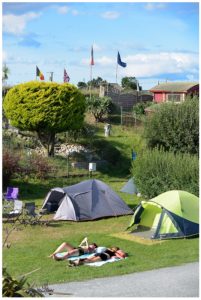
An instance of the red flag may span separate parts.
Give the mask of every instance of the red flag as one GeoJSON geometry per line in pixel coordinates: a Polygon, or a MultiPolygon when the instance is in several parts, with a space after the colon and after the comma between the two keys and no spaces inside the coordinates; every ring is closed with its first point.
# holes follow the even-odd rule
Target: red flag
{"type": "Polygon", "coordinates": [[[93,45],[91,48],[91,58],[90,65],[94,65],[94,58],[93,49],[93,45]]]}
{"type": "Polygon", "coordinates": [[[70,78],[65,68],[64,71],[64,83],[71,81],[70,80],[70,78]]]}

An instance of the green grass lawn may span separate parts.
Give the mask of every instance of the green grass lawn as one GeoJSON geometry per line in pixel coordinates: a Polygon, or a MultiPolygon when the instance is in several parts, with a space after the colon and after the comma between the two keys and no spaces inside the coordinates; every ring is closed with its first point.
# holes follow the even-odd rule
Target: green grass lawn
{"type": "MultiPolygon", "coordinates": [[[[38,286],[47,283],[54,283],[86,280],[86,279],[102,277],[124,274],[183,264],[189,262],[198,261],[199,257],[199,238],[189,239],[168,240],[156,244],[150,245],[140,244],[135,241],[120,238],[122,232],[124,232],[130,221],[131,216],[118,217],[86,222],[53,222],[48,226],[26,226],[20,225],[17,230],[14,230],[9,237],[11,248],[3,248],[3,266],[7,266],[7,271],[13,276],[23,275],[39,268],[39,270],[29,275],[28,282],[33,283],[38,286]],[[64,241],[70,242],[76,246],[86,235],[90,241],[93,241],[102,246],[117,246],[129,253],[128,259],[98,267],[81,266],[77,268],[67,268],[67,261],[61,261],[57,262],[47,257],[60,244],[64,241]]],[[[92,177],[102,180],[118,193],[122,198],[132,209],[138,204],[141,199],[136,196],[129,195],[121,193],[120,190],[131,175],[129,170],[132,147],[135,151],[140,152],[146,144],[141,137],[141,128],[124,128],[114,125],[112,128],[112,135],[106,140],[121,152],[123,160],[106,172],[96,172],[92,177]]],[[[24,180],[18,179],[13,180],[12,184],[20,187],[20,199],[23,201],[35,201],[40,208],[46,195],[50,188],[67,186],[89,178],[90,177],[63,177],[44,180],[28,179],[24,180]]],[[[103,128],[103,124],[98,124],[97,138],[103,138],[104,134],[103,128]]],[[[5,236],[5,229],[10,227],[8,224],[3,224],[3,239],[5,236]]]]}
{"type": "Polygon", "coordinates": [[[12,241],[10,249],[4,249],[3,256],[3,261],[8,270],[11,274],[16,276],[24,274],[36,269],[40,268],[38,271],[29,275],[29,282],[34,282],[37,286],[42,284],[75,281],[79,281],[93,278],[125,274],[170,266],[178,265],[189,262],[198,261],[199,253],[199,239],[184,239],[163,241],[157,244],[149,245],[145,245],[132,241],[114,237],[113,234],[123,232],[127,226],[130,220],[130,216],[119,217],[87,222],[63,222],[53,223],[52,226],[21,226],[22,230],[12,232],[12,241]],[[67,261],[55,261],[47,257],[59,244],[66,240],[77,246],[85,235],[90,241],[94,241],[100,245],[105,246],[109,246],[116,245],[128,252],[129,256],[127,259],[100,267],[81,266],[77,268],[71,268],[67,267],[67,261]]]}

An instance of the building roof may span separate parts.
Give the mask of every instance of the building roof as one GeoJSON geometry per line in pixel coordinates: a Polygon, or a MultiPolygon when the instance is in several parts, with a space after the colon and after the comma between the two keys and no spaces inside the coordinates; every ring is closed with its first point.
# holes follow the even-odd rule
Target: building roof
{"type": "Polygon", "coordinates": [[[191,88],[199,84],[199,82],[169,82],[165,83],[162,83],[157,85],[150,89],[151,92],[163,91],[168,92],[185,92],[189,90],[191,88]]]}

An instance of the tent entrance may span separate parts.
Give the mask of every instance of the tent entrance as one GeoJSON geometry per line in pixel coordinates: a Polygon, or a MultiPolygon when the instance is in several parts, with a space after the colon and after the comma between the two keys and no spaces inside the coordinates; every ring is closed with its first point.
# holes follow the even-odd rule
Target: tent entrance
{"type": "Polygon", "coordinates": [[[137,227],[133,232],[132,230],[132,234],[142,237],[147,238],[153,238],[158,227],[159,222],[161,217],[162,209],[161,207],[154,203],[143,203],[142,205],[144,209],[140,217],[140,221],[137,227]]]}
{"type": "Polygon", "coordinates": [[[149,239],[153,237],[155,232],[156,231],[152,229],[152,228],[144,226],[139,225],[136,230],[132,231],[131,234],[137,236],[149,239]]]}

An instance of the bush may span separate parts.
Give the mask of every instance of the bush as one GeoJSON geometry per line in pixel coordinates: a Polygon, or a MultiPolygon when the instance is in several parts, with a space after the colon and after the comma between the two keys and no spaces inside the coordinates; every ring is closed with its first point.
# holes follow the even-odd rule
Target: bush
{"type": "Polygon", "coordinates": [[[90,97],[86,97],[86,101],[87,109],[90,113],[92,113],[97,123],[98,122],[102,122],[103,120],[103,116],[108,114],[110,112],[111,106],[111,98],[109,97],[102,97],[92,96],[90,97]]]}
{"type": "Polygon", "coordinates": [[[160,109],[157,109],[157,113],[153,113],[153,115],[147,118],[147,120],[145,123],[145,136],[147,140],[149,148],[161,147],[168,151],[196,154],[200,153],[199,152],[199,104],[198,97],[194,97],[193,99],[189,99],[182,103],[177,104],[173,103],[166,103],[160,106],[160,109]]]}
{"type": "Polygon", "coordinates": [[[9,185],[10,179],[13,177],[15,173],[19,171],[19,155],[15,153],[8,150],[9,149],[4,149],[3,154],[3,183],[4,187],[8,185],[9,185]]]}
{"type": "Polygon", "coordinates": [[[24,155],[23,159],[22,157],[19,163],[20,167],[18,174],[19,175],[22,177],[28,176],[29,177],[41,179],[44,179],[49,177],[52,170],[52,166],[50,163],[48,158],[35,154],[31,154],[29,157],[25,157],[24,155]]]}
{"type": "Polygon", "coordinates": [[[145,114],[145,108],[146,108],[152,105],[152,102],[148,102],[150,101],[146,102],[140,102],[133,106],[133,114],[137,116],[140,116],[145,114]]]}
{"type": "Polygon", "coordinates": [[[19,278],[18,279],[13,277],[7,272],[6,268],[3,268],[2,288],[2,291],[3,297],[44,297],[43,294],[36,289],[33,288],[27,281],[27,280],[26,276],[22,276],[19,278]]]}
{"type": "Polygon", "coordinates": [[[34,178],[44,179],[49,177],[52,170],[52,165],[49,160],[48,158],[35,154],[33,154],[28,157],[22,153],[21,154],[21,155],[15,152],[8,149],[3,150],[3,181],[4,187],[8,185],[11,178],[22,177],[20,178],[25,178],[26,176],[34,178]]]}
{"type": "Polygon", "coordinates": [[[155,150],[148,150],[138,155],[136,160],[133,162],[131,171],[135,179],[136,184],[138,188],[141,193],[149,198],[151,198],[169,190],[184,190],[188,192],[192,193],[198,196],[199,194],[199,167],[198,158],[196,155],[184,154],[175,154],[171,152],[166,152],[163,150],[153,149],[155,150]]]}

